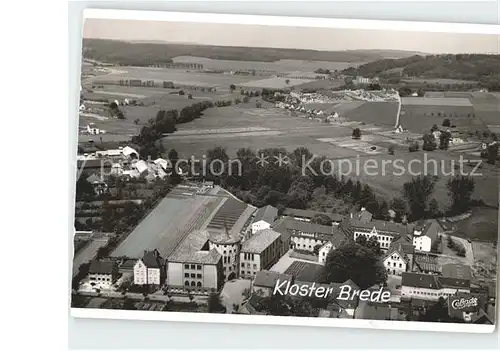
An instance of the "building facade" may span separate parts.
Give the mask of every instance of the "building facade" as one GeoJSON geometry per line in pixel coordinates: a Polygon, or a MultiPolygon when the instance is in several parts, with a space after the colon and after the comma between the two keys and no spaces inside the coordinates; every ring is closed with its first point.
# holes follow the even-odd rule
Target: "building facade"
{"type": "Polygon", "coordinates": [[[239,256],[240,267],[239,268],[239,273],[240,277],[253,279],[259,271],[267,269],[277,262],[281,256],[281,234],[271,229],[263,229],[255,234],[244,242],[243,242],[239,256]]]}
{"type": "Polygon", "coordinates": [[[109,260],[92,260],[89,267],[88,278],[89,282],[94,288],[105,289],[111,289],[117,278],[118,274],[118,268],[116,262],[109,260]]]}
{"type": "Polygon", "coordinates": [[[470,293],[470,280],[466,279],[458,279],[450,278],[434,275],[416,273],[404,272],[402,274],[401,293],[401,297],[405,299],[410,299],[410,298],[423,300],[436,301],[441,297],[446,298],[461,292],[464,293],[470,293]]]}
{"type": "Polygon", "coordinates": [[[158,286],[162,284],[165,276],[165,266],[164,261],[161,257],[158,251],[154,250],[155,251],[145,251],[143,258],[139,259],[134,266],[134,284],[139,285],[158,285],[158,286]]]}

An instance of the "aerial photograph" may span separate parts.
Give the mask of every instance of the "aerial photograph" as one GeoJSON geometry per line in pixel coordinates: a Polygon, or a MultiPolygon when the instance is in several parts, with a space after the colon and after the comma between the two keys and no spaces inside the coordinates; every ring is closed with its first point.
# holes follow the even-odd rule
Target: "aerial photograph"
{"type": "Polygon", "coordinates": [[[500,56],[498,35],[333,28],[323,28],[86,18],[83,31],[78,119],[71,300],[72,309],[148,311],[159,314],[176,313],[251,315],[495,325],[500,147],[500,56]]]}

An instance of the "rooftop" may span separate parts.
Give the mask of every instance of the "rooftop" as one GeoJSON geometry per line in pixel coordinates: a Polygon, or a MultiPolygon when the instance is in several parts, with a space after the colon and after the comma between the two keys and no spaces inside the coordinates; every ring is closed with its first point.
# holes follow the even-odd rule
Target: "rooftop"
{"type": "Polygon", "coordinates": [[[147,268],[159,268],[163,265],[162,259],[157,251],[145,251],[144,255],[142,259],[143,262],[147,268]]]}
{"type": "Polygon", "coordinates": [[[323,267],[322,265],[310,262],[298,261],[294,261],[285,271],[284,273],[294,276],[295,279],[301,281],[313,282],[318,280],[321,275],[323,267]]]}
{"type": "Polygon", "coordinates": [[[440,265],[438,264],[438,260],[436,256],[422,253],[415,253],[414,257],[414,261],[417,268],[421,271],[439,273],[441,273],[440,265]]]}
{"type": "Polygon", "coordinates": [[[115,262],[111,260],[92,260],[90,264],[89,271],[89,273],[94,274],[112,274],[114,269],[116,266],[116,262],[115,262]]]}
{"type": "Polygon", "coordinates": [[[215,249],[209,250],[207,245],[209,234],[207,230],[196,230],[187,235],[169,257],[168,261],[187,263],[213,264],[217,264],[222,256],[215,249]]]}
{"type": "Polygon", "coordinates": [[[339,214],[331,213],[321,212],[310,210],[306,210],[290,208],[286,208],[283,212],[283,215],[287,216],[298,217],[306,218],[311,219],[315,217],[317,215],[325,215],[331,218],[332,221],[336,221],[337,222],[342,220],[343,216],[339,214]]]}
{"type": "Polygon", "coordinates": [[[283,281],[292,281],[292,276],[287,274],[279,273],[271,271],[262,270],[257,272],[254,281],[253,285],[257,287],[274,288],[278,280],[283,281]]]}
{"type": "Polygon", "coordinates": [[[231,245],[237,243],[241,240],[239,236],[230,235],[226,227],[221,229],[209,229],[209,240],[214,243],[217,244],[222,245],[231,245]]]}
{"type": "Polygon", "coordinates": [[[266,206],[258,209],[255,215],[254,222],[254,223],[262,220],[270,224],[273,223],[278,214],[278,210],[274,207],[269,205],[266,206]]]}
{"type": "Polygon", "coordinates": [[[258,231],[248,239],[244,241],[242,245],[241,252],[256,253],[260,253],[268,247],[281,236],[281,234],[271,229],[264,229],[258,231]]]}
{"type": "Polygon", "coordinates": [[[442,275],[443,277],[459,279],[466,279],[470,280],[472,276],[470,267],[465,265],[454,263],[450,263],[442,266],[442,275]]]}
{"type": "Polygon", "coordinates": [[[443,288],[452,288],[456,289],[461,288],[470,288],[470,280],[466,279],[449,278],[435,275],[418,273],[402,272],[402,281],[401,285],[406,286],[424,288],[435,289],[437,290],[443,288]]]}

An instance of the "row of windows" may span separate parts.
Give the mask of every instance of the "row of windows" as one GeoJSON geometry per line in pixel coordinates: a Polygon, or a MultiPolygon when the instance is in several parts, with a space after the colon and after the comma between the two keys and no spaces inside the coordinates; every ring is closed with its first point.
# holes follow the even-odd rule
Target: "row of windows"
{"type": "Polygon", "coordinates": [[[199,282],[191,281],[191,284],[190,282],[186,280],[184,284],[185,286],[198,287],[202,287],[202,283],[198,281],[199,282]]]}
{"type": "Polygon", "coordinates": [[[247,260],[254,260],[254,253],[244,253],[244,259],[247,260]]]}
{"type": "MultiPolygon", "coordinates": [[[[249,264],[248,262],[246,265],[247,268],[250,268],[251,266],[250,262],[249,264]]],[[[245,268],[245,263],[241,263],[241,268],[245,268]]],[[[257,265],[255,264],[253,264],[253,269],[257,269],[257,265]]]]}
{"type": "MultiPolygon", "coordinates": [[[[397,267],[397,263],[396,262],[392,262],[392,266],[395,267],[397,267]]],[[[402,268],[403,267],[402,263],[399,263],[399,268],[402,268]]],[[[391,262],[388,262],[388,267],[391,267],[391,262]]]]}
{"type": "Polygon", "coordinates": [[[111,278],[109,277],[100,277],[94,278],[96,277],[90,277],[90,280],[93,281],[95,280],[100,281],[109,281],[107,282],[111,281],[111,278]]]}
{"type": "Polygon", "coordinates": [[[424,295],[431,296],[450,296],[455,295],[452,293],[448,293],[440,292],[438,293],[424,292],[417,290],[413,291],[410,291],[410,294],[424,295]]]}
{"type": "Polygon", "coordinates": [[[202,265],[189,264],[185,264],[184,267],[184,269],[199,270],[203,269],[202,268],[202,265]]]}
{"type": "Polygon", "coordinates": [[[191,273],[192,274],[186,273],[184,274],[185,278],[194,278],[201,279],[202,277],[202,275],[201,274],[197,274],[191,273]]]}
{"type": "Polygon", "coordinates": [[[257,272],[247,271],[249,272],[243,271],[241,271],[241,275],[248,275],[246,274],[250,275],[254,275],[255,277],[256,273],[257,272]]]}

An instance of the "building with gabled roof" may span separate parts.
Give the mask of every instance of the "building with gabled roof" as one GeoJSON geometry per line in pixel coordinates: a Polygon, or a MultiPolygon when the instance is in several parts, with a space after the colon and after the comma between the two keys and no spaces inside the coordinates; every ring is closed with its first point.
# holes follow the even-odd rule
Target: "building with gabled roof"
{"type": "Polygon", "coordinates": [[[383,261],[384,266],[388,274],[396,275],[400,275],[410,269],[412,261],[411,258],[412,253],[408,254],[401,242],[399,242],[394,244],[389,248],[384,256],[383,261]]]}
{"type": "Polygon", "coordinates": [[[110,289],[115,281],[118,275],[118,268],[116,262],[112,260],[107,259],[103,260],[91,260],[88,273],[88,279],[91,285],[95,288],[106,289],[110,289]]]}
{"type": "Polygon", "coordinates": [[[431,219],[427,220],[422,220],[415,223],[409,224],[409,226],[412,230],[413,240],[413,244],[417,250],[426,252],[430,252],[433,244],[438,238],[438,237],[444,233],[444,229],[442,227],[436,219],[431,219]]]}
{"type": "Polygon", "coordinates": [[[143,257],[136,262],[134,266],[134,284],[139,285],[161,285],[165,277],[165,263],[163,258],[162,258],[157,250],[153,250],[151,251],[145,251],[143,257]]]}
{"type": "Polygon", "coordinates": [[[271,295],[278,281],[282,282],[287,281],[293,282],[293,276],[286,274],[276,272],[272,271],[262,270],[256,273],[255,278],[252,285],[252,291],[256,294],[263,297],[271,295]]]}
{"type": "Polygon", "coordinates": [[[242,243],[239,255],[240,268],[239,269],[240,277],[254,278],[259,271],[268,269],[280,259],[282,250],[281,234],[271,229],[264,229],[259,231],[242,243]]]}
{"type": "Polygon", "coordinates": [[[257,210],[251,226],[251,231],[253,235],[258,231],[264,229],[268,229],[278,216],[278,210],[272,206],[268,205],[257,210]]]}
{"type": "Polygon", "coordinates": [[[214,248],[210,248],[209,241],[209,232],[206,230],[195,230],[187,235],[174,250],[167,259],[167,285],[176,289],[209,291],[213,290],[218,291],[222,286],[224,281],[224,277],[222,255],[214,248]]]}
{"type": "Polygon", "coordinates": [[[290,236],[290,245],[295,248],[312,252],[314,251],[314,247],[318,245],[322,246],[324,244],[329,241],[336,247],[340,246],[343,241],[348,239],[337,226],[326,226],[285,217],[274,223],[272,227],[275,230],[290,236]]]}
{"type": "Polygon", "coordinates": [[[316,211],[312,210],[308,210],[289,208],[285,208],[283,212],[283,216],[291,217],[292,218],[298,220],[309,222],[317,215],[323,215],[329,217],[333,224],[339,224],[343,219],[345,217],[339,214],[323,212],[316,211]]]}

